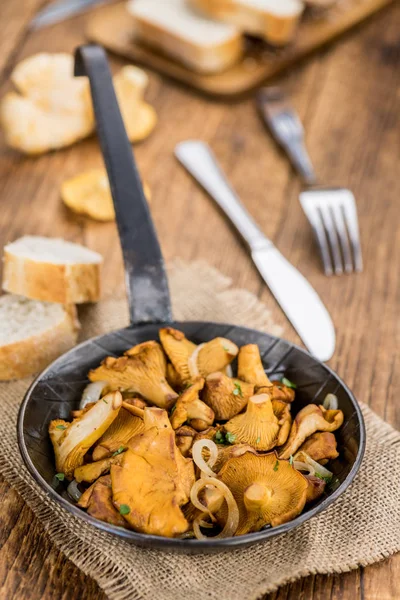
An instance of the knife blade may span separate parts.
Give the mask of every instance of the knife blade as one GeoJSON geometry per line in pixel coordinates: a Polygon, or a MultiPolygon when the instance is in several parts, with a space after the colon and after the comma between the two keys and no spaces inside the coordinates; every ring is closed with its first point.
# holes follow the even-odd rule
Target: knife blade
{"type": "Polygon", "coordinates": [[[30,21],[30,29],[35,30],[57,23],[82,13],[97,5],[103,4],[112,0],[57,0],[37,13],[37,15],[30,21]]]}
{"type": "Polygon", "coordinates": [[[255,265],[285,314],[310,352],[321,361],[328,361],[335,351],[335,332],[332,320],[320,297],[303,275],[284,257],[258,227],[228,183],[213,154],[208,145],[200,141],[193,140],[179,143],[175,149],[175,155],[180,162],[211,196],[230,219],[248,245],[255,265]]]}

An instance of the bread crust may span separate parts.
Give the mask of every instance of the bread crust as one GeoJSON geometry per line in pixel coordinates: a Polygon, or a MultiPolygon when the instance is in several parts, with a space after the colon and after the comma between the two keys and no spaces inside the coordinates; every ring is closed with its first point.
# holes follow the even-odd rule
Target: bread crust
{"type": "Polygon", "coordinates": [[[166,53],[192,70],[201,73],[217,73],[225,70],[240,60],[243,55],[244,49],[243,40],[239,33],[222,43],[211,45],[200,45],[186,40],[171,32],[167,31],[160,26],[142,17],[132,15],[134,35],[139,41],[156,49],[166,53]]]}
{"type": "Polygon", "coordinates": [[[0,381],[5,381],[27,377],[41,371],[53,361],[62,354],[73,347],[76,343],[79,326],[75,307],[71,305],[63,307],[64,312],[64,316],[60,322],[39,333],[33,335],[28,338],[4,345],[0,347],[0,381]]]}
{"type": "Polygon", "coordinates": [[[189,5],[195,10],[204,15],[212,18],[225,21],[236,26],[242,31],[261,37],[270,43],[277,46],[281,46],[290,42],[294,37],[299,20],[301,16],[301,10],[297,15],[285,16],[275,15],[266,11],[253,6],[241,4],[239,0],[187,0],[189,5]]]}
{"type": "Polygon", "coordinates": [[[17,255],[5,249],[4,253],[3,290],[34,299],[65,304],[76,304],[99,301],[100,296],[100,263],[58,264],[37,261],[17,255]]]}

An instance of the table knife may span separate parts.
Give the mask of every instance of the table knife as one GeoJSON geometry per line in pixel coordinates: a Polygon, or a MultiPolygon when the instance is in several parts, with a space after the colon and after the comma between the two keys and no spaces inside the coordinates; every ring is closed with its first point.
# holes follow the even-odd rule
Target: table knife
{"type": "Polygon", "coordinates": [[[82,13],[97,5],[103,4],[111,0],[57,0],[37,13],[30,23],[30,29],[34,30],[57,23],[82,13]]]}
{"type": "Polygon", "coordinates": [[[330,315],[315,290],[300,272],[285,258],[262,232],[247,211],[234,191],[228,183],[213,153],[206,143],[194,140],[180,143],[175,147],[175,156],[217,203],[229,218],[250,248],[252,258],[261,275],[289,320],[309,351],[321,361],[327,361],[332,357],[335,347],[335,331],[330,315]]]}

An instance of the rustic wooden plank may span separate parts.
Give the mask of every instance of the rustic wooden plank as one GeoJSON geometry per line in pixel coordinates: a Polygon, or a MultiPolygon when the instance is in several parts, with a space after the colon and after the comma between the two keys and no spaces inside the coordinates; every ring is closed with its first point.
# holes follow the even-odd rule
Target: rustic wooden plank
{"type": "MultiPolygon", "coordinates": [[[[399,72],[398,22],[400,9],[398,5],[379,16],[357,33],[287,76],[282,84],[287,88],[306,125],[307,142],[322,180],[350,186],[357,196],[367,270],[363,275],[328,279],[321,273],[318,256],[297,200],[299,184],[272,141],[263,132],[251,100],[228,105],[207,100],[152,75],[148,98],[157,110],[160,122],[152,137],[135,149],[141,172],[152,188],[152,211],[166,258],[205,259],[234,279],[235,284],[259,294],[283,326],[285,336],[296,341],[296,335],[286,321],[224,217],[176,163],[171,153],[177,141],[196,136],[209,142],[245,204],[289,260],[301,268],[329,306],[338,329],[338,348],[332,364],[359,396],[395,426],[400,427],[400,410],[396,401],[399,391],[397,346],[398,270],[394,258],[399,249],[398,206],[399,185],[397,175],[399,117],[398,112],[399,72]]],[[[62,179],[102,162],[95,137],[74,147],[36,159],[23,158],[0,145],[0,245],[24,233],[56,235],[83,242],[105,254],[106,293],[123,289],[121,257],[114,225],[93,223],[73,216],[61,204],[58,191],[62,179]]],[[[4,484],[0,488],[2,503],[0,542],[0,598],[83,598],[90,600],[104,597],[94,582],[84,576],[51,545],[39,523],[12,490],[4,484]]],[[[316,576],[294,583],[268,596],[268,600],[294,599],[315,600],[379,600],[395,599],[400,585],[400,556],[374,566],[340,576],[316,576]]],[[[7,68],[21,58],[39,51],[70,51],[82,40],[87,15],[28,36],[8,61],[7,68]]]]}

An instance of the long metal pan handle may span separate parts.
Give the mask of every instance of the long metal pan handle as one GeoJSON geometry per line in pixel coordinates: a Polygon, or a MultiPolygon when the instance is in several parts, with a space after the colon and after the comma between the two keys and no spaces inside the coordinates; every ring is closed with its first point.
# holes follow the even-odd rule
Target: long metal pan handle
{"type": "Polygon", "coordinates": [[[119,235],[124,261],[129,304],[131,325],[149,322],[167,322],[172,320],[171,307],[168,284],[163,258],[135,162],[131,146],[127,136],[119,108],[105,52],[102,47],[95,45],[85,45],[77,48],[75,55],[75,76],[88,76],[89,80],[99,140],[108,175],[114,204],[119,235]]]}

